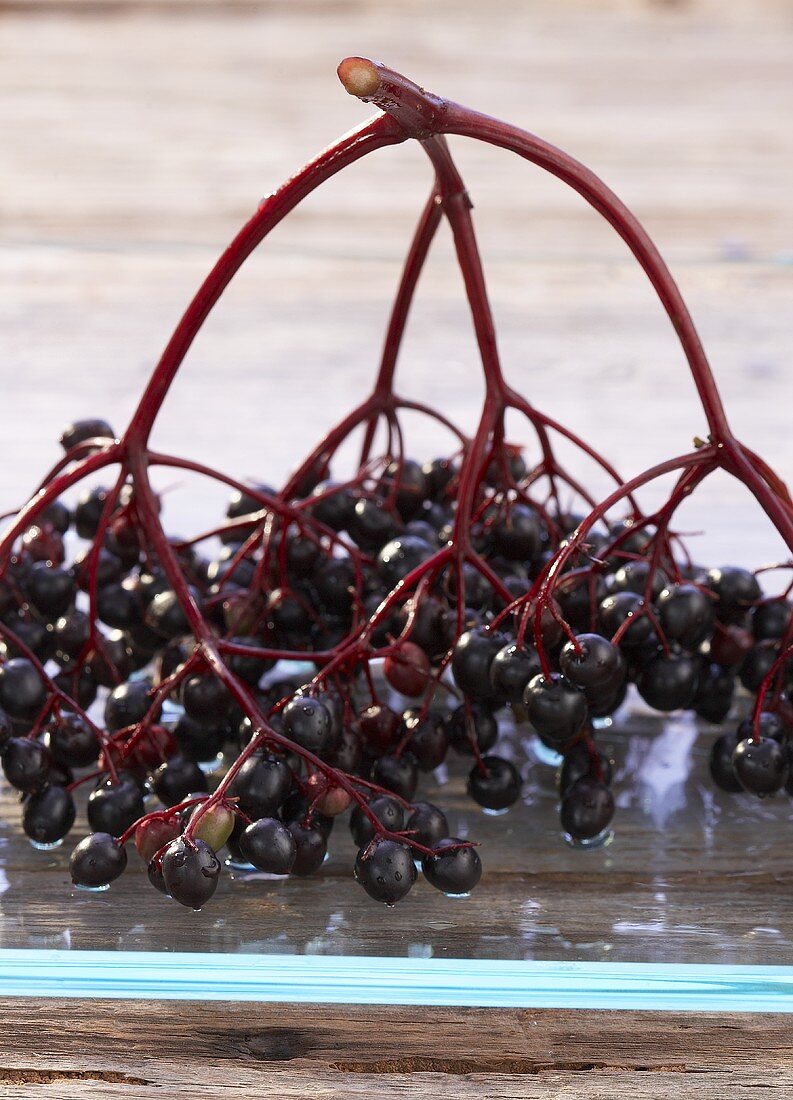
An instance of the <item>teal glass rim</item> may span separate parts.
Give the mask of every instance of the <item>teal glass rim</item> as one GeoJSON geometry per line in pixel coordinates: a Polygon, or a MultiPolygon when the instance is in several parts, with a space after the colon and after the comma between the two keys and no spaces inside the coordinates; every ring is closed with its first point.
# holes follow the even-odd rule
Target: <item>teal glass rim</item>
{"type": "Polygon", "coordinates": [[[793,1012],[793,967],[655,963],[608,963],[573,961],[492,960],[261,954],[236,954],[0,949],[0,996],[7,997],[245,1001],[260,1002],[412,1005],[478,1007],[562,1008],[688,1011],[793,1012]]]}

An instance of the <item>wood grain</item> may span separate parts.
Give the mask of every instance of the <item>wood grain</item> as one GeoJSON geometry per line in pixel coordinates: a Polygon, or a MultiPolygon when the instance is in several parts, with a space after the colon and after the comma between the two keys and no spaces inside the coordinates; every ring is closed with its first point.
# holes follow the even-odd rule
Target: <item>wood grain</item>
{"type": "MultiPolygon", "coordinates": [[[[0,341],[4,462],[0,466],[0,510],[17,504],[55,454],[56,435],[71,416],[103,413],[122,425],[169,331],[212,260],[260,198],[320,146],[364,116],[335,83],[334,66],[348,52],[371,52],[441,92],[539,131],[591,163],[646,220],[691,302],[740,433],[790,475],[790,348],[793,344],[793,128],[793,25],[787,0],[617,0],[522,3],[516,0],[270,2],[251,0],[4,0],[0,5],[0,341]]],[[[581,857],[559,843],[551,782],[525,761],[530,802],[506,822],[464,818],[459,773],[443,793],[456,819],[481,835],[487,876],[481,892],[462,907],[419,887],[404,906],[379,918],[350,881],[351,844],[335,837],[332,858],[315,880],[285,884],[226,876],[214,907],[197,920],[141,890],[141,867],[102,897],[69,894],[64,850],[31,858],[8,790],[0,794],[0,945],[232,950],[469,953],[506,957],[784,962],[793,958],[787,804],[756,805],[702,793],[708,730],[693,744],[677,729],[679,748],[637,719],[613,736],[622,771],[618,835],[612,847],[581,857]]],[[[521,1098],[766,1098],[793,1094],[788,1017],[226,1005],[47,1002],[0,1002],[0,1095],[12,1097],[228,1096],[521,1098]]],[[[317,195],[245,270],[192,352],[158,430],[158,444],[179,454],[211,453],[219,466],[249,476],[279,479],[369,381],[403,250],[428,180],[419,152],[406,148],[379,157],[317,195]]],[[[458,148],[474,198],[507,371],[540,405],[594,439],[627,474],[686,446],[701,426],[669,328],[616,238],[555,184],[479,147],[458,148]]],[[[479,388],[472,342],[449,242],[443,239],[426,274],[404,355],[405,387],[469,424],[479,388]]],[[[722,482],[707,492],[690,524],[709,531],[696,545],[703,557],[757,563],[777,554],[777,544],[722,482]]],[[[171,527],[187,532],[213,520],[221,498],[187,483],[165,499],[171,527]]],[[[417,454],[439,445],[423,424],[409,425],[417,454]]]]}
{"type": "Polygon", "coordinates": [[[731,1096],[786,1096],[792,1068],[788,1016],[692,1016],[676,1014],[503,1011],[495,1015],[474,1010],[433,1009],[431,1015],[414,1010],[296,1006],[287,1013],[271,1006],[79,1003],[53,1002],[46,1005],[1,1001],[0,1011],[15,1024],[4,1037],[0,1089],[18,1088],[20,1096],[100,1096],[204,1095],[206,1089],[221,1089],[229,1096],[340,1097],[412,1097],[432,1093],[451,1098],[535,1098],[628,1096],[664,1100],[682,1095],[712,1098],[731,1096]],[[145,1036],[151,1053],[130,1061],[130,1046],[136,1036],[145,1036]],[[61,1014],[69,1020],[68,1034],[53,1032],[48,1020],[61,1014]],[[95,1042],[97,1017],[103,1021],[101,1046],[95,1042]]]}

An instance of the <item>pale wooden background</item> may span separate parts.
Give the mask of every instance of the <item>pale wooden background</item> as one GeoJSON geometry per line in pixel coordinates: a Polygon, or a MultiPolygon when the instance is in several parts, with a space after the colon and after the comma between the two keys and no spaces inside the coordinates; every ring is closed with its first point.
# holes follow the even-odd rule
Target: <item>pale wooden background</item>
{"type": "MultiPolygon", "coordinates": [[[[645,219],[689,298],[739,431],[789,477],[793,276],[793,14],[788,0],[549,2],[447,0],[402,2],[89,4],[73,2],[0,4],[0,353],[5,463],[0,466],[0,509],[14,505],[54,456],[57,433],[69,417],[103,413],[122,426],[170,330],[204,273],[258,200],[319,147],[365,116],[366,109],[345,95],[333,72],[340,57],[355,51],[380,56],[436,90],[532,128],[590,162],[645,219]]],[[[194,348],[161,423],[157,441],[177,452],[207,457],[240,474],[278,480],[371,378],[399,265],[429,177],[418,149],[386,150],[327,187],[274,235],[233,286],[194,348]]],[[[578,199],[530,167],[487,149],[456,142],[474,199],[507,369],[536,402],[590,437],[628,476],[661,457],[685,450],[703,424],[669,326],[619,240],[578,199]]],[[[476,411],[478,372],[460,284],[445,237],[428,270],[404,359],[405,385],[469,426],[476,411]]],[[[715,482],[681,523],[708,532],[697,544],[702,560],[760,562],[778,555],[777,541],[737,492],[715,482]]],[[[186,488],[168,497],[174,528],[184,531],[214,514],[221,501],[186,488]]],[[[410,438],[421,456],[442,444],[420,422],[410,438]]]]}
{"type": "MultiPolygon", "coordinates": [[[[69,417],[98,413],[122,426],[152,365],[195,286],[256,201],[312,153],[365,114],[337,85],[334,66],[348,52],[376,55],[444,94],[520,122],[589,161],[645,219],[689,298],[740,432],[790,477],[793,319],[793,13],[789,0],[538,0],[347,2],[21,0],[0,4],[0,420],[6,461],[0,464],[0,510],[14,504],[56,454],[55,437],[69,417]]],[[[788,1018],[442,1011],[6,1003],[1,1004],[0,1096],[31,1097],[204,1096],[207,1085],[230,1096],[522,1098],[786,1097],[793,1090],[788,1018]]],[[[326,188],[280,230],[237,282],[195,347],[158,431],[158,443],[251,476],[280,478],[370,379],[399,265],[429,177],[418,150],[386,151],[326,188]]],[[[503,155],[456,143],[475,203],[507,368],[537,403],[586,433],[628,473],[686,446],[702,427],[668,326],[620,244],[573,195],[503,155]]],[[[586,904],[575,904],[570,876],[556,875],[550,848],[531,874],[494,859],[481,903],[508,931],[522,919],[514,897],[540,899],[539,923],[563,930],[580,953],[588,935],[619,942],[617,921],[643,911],[644,928],[684,937],[687,928],[734,947],[736,959],[773,960],[789,943],[783,804],[772,804],[766,838],[734,871],[723,822],[705,879],[699,871],[708,806],[698,808],[694,835],[678,817],[662,849],[668,901],[640,853],[658,837],[639,804],[625,811],[622,838],[587,864],[586,904]]],[[[470,424],[478,385],[470,332],[447,240],[429,267],[405,356],[405,385],[470,424]]],[[[29,932],[52,946],[64,921],[50,902],[66,885],[62,852],[37,872],[14,862],[0,908],[7,937],[29,932]]],[[[776,542],[737,496],[715,486],[690,524],[708,523],[701,555],[758,562],[776,554],[776,542]]],[[[167,496],[175,527],[195,526],[221,502],[184,488],[167,496]]],[[[302,907],[307,890],[298,884],[275,911],[302,932],[301,911],[320,927],[324,908],[302,907]]],[[[343,869],[334,862],[313,887],[328,905],[343,869]]],[[[103,901],[103,912],[134,905],[135,878],[103,901]]],[[[417,908],[396,911],[401,936],[432,902],[417,891],[417,908]]],[[[94,925],[72,904],[68,922],[89,946],[94,925]]],[[[262,935],[252,888],[237,914],[262,935]]],[[[481,934],[478,907],[466,911],[459,942],[481,934]]],[[[364,940],[378,934],[362,904],[354,925],[364,940]]],[[[415,450],[434,449],[435,441],[419,427],[415,450]]],[[[7,851],[23,854],[14,822],[7,851]]]]}

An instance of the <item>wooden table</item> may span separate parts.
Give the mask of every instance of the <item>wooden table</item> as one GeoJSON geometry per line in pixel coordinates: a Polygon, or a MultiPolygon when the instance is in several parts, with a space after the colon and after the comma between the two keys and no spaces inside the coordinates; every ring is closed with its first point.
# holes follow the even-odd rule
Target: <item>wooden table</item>
{"type": "MultiPolygon", "coordinates": [[[[790,350],[793,334],[793,130],[793,23],[784,0],[674,3],[490,0],[407,0],[387,8],[375,2],[16,2],[0,5],[0,282],[5,462],[0,467],[0,510],[15,505],[54,456],[57,433],[71,416],[103,414],[123,425],[170,328],[211,261],[261,197],[322,144],[364,116],[336,83],[333,68],[345,53],[372,52],[445,94],[522,123],[586,159],[634,206],[662,247],[692,305],[740,434],[790,474],[790,350]]],[[[244,1094],[292,1097],[557,1097],[788,1096],[793,1089],[788,1018],[630,1013],[322,1008],[240,1005],[19,1002],[1,1003],[0,1094],[17,1097],[244,1094]]],[[[245,270],[195,346],[158,429],[158,442],[178,454],[212,454],[217,465],[249,476],[280,478],[370,378],[399,262],[429,179],[419,151],[405,148],[384,153],[316,196],[245,270]]],[[[592,437],[628,474],[687,446],[702,426],[668,325],[621,245],[579,202],[525,167],[468,144],[458,150],[474,198],[507,370],[541,406],[592,437]]],[[[674,938],[679,959],[700,957],[700,944],[680,929],[709,927],[740,961],[775,961],[789,950],[791,885],[784,830],[735,863],[742,816],[730,809],[702,874],[702,815],[693,840],[684,814],[664,833],[636,802],[623,811],[616,845],[571,865],[554,832],[551,794],[530,807],[542,839],[528,860],[522,846],[495,842],[503,823],[483,823],[488,879],[452,929],[430,928],[448,902],[422,895],[394,912],[396,943],[413,934],[434,950],[475,950],[486,920],[496,920],[514,944],[529,931],[534,958],[554,955],[554,928],[584,958],[608,944],[622,958],[674,938]],[[615,929],[619,916],[642,911],[643,935],[615,929]],[[526,897],[538,901],[542,917],[515,912],[526,897]],[[663,874],[667,910],[658,918],[658,873],[663,874]]],[[[422,287],[404,357],[405,387],[470,424],[478,386],[471,336],[448,241],[441,240],[422,287]]],[[[108,918],[100,927],[85,900],[70,899],[61,852],[32,866],[5,793],[2,814],[15,855],[0,903],[0,936],[16,938],[23,926],[50,947],[69,925],[75,946],[92,946],[96,928],[124,927],[132,937],[135,876],[102,899],[108,918]]],[[[748,504],[716,484],[703,503],[709,531],[696,544],[704,559],[758,564],[779,552],[773,536],[753,524],[748,504]]],[[[291,884],[271,903],[271,927],[317,936],[350,865],[344,846],[313,885],[291,884]]],[[[171,528],[194,529],[222,504],[208,492],[197,505],[188,483],[166,497],[171,528]]],[[[253,886],[218,904],[219,919],[255,930],[262,900],[253,886]]],[[[382,930],[357,894],[350,915],[353,950],[372,947],[382,930]]],[[[222,948],[222,931],[168,911],[172,935],[222,948]]],[[[419,423],[412,438],[420,455],[437,444],[419,423]]],[[[768,810],[775,825],[787,823],[782,803],[768,810]]],[[[698,748],[690,785],[704,764],[698,748]]]]}

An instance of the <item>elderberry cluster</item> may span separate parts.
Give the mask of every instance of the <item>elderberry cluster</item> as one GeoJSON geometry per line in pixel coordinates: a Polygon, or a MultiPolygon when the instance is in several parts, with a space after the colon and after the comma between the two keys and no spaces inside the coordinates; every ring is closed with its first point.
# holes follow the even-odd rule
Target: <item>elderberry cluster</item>
{"type": "MultiPolygon", "coordinates": [[[[48,505],[21,534],[0,580],[0,753],[5,779],[21,793],[23,830],[37,848],[57,846],[76,823],[75,790],[89,787],[85,813],[92,833],[75,847],[70,865],[75,885],[103,889],[126,869],[128,841],[145,861],[151,885],[186,905],[199,909],[217,889],[224,848],[230,865],[278,875],[311,875],[322,866],[336,819],[344,815],[357,848],[354,877],[375,900],[394,905],[419,877],[446,894],[467,894],[481,878],[481,862],[473,844],[451,836],[444,810],[417,797],[421,776],[442,766],[450,751],[470,761],[467,793],[485,811],[501,813],[520,800],[521,776],[501,718],[505,713],[559,755],[560,828],[571,842],[588,845],[607,835],[614,812],[610,761],[596,746],[598,723],[621,708],[630,685],[657,712],[689,709],[713,724],[728,718],[738,686],[756,697],[755,715],[717,738],[710,763],[715,782],[724,789],[770,795],[789,781],[793,660],[789,660],[793,610],[786,597],[764,598],[756,575],[738,567],[705,570],[679,558],[659,524],[636,515],[580,533],[582,518],[531,496],[531,477],[514,447],[507,463],[491,463],[478,488],[468,559],[454,553],[461,454],[425,463],[388,457],[348,482],[333,482],[324,467],[287,492],[260,485],[234,492],[221,525],[194,541],[167,540],[185,590],[178,592],[140,517],[134,481],[84,490],[71,508],[59,500],[48,505]]],[[[72,424],[61,439],[65,450],[114,438],[104,421],[72,424]]]]}

